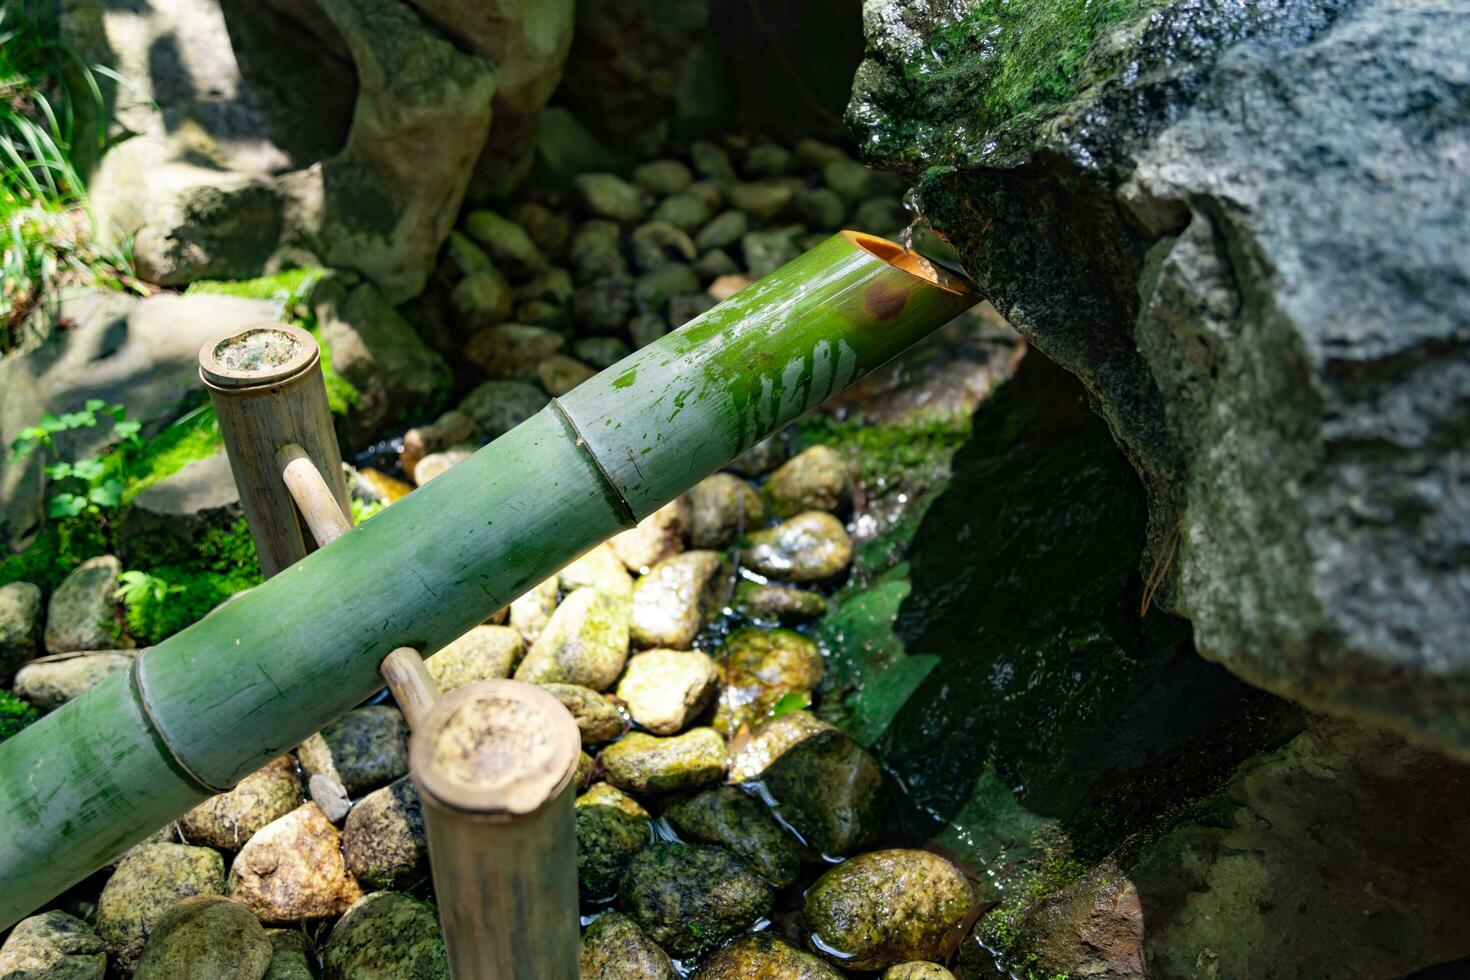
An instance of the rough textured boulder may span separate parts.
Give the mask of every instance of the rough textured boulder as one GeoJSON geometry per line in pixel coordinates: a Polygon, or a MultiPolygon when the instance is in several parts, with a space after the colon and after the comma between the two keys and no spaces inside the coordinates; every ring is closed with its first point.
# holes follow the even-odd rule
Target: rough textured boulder
{"type": "Polygon", "coordinates": [[[1461,754],[1470,754],[1470,508],[1465,406],[1470,388],[1470,284],[1462,261],[1470,247],[1470,171],[1464,160],[1470,113],[1463,92],[1469,10],[1442,0],[1281,0],[1256,5],[1153,0],[1102,5],[1012,4],[870,0],[866,9],[869,50],[848,113],[872,161],[898,170],[916,184],[923,212],[952,243],[987,297],[1041,350],[1081,378],[1147,488],[1150,518],[1143,574],[1155,601],[1192,619],[1200,651],[1249,681],[1324,711],[1383,724],[1461,754]]]}

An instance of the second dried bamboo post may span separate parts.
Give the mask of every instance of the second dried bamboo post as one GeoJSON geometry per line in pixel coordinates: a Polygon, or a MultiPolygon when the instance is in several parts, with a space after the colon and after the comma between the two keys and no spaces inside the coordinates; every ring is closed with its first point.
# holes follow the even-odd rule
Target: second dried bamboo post
{"type": "Polygon", "coordinates": [[[437,700],[411,738],[410,769],[421,796],[436,895],[452,973],[456,980],[577,980],[579,973],[579,919],[573,798],[581,737],[572,716],[556,697],[534,685],[512,680],[484,680],[461,687],[437,700]]]}

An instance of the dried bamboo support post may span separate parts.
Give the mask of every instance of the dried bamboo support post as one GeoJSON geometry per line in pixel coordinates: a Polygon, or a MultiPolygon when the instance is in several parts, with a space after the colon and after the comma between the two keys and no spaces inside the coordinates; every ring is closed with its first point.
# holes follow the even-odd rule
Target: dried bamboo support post
{"type": "Polygon", "coordinates": [[[419,728],[424,717],[439,696],[437,685],[418,652],[410,647],[401,647],[392,651],[381,663],[381,672],[398,705],[411,729],[419,728]]]}
{"type": "MultiPolygon", "coordinates": [[[[942,326],[978,301],[969,287],[914,264],[898,244],[847,231],[831,238],[692,321],[606,370],[377,516],[138,657],[131,670],[117,673],[0,745],[0,929],[6,928],[212,793],[223,791],[370,696],[382,685],[379,668],[388,651],[408,646],[430,656],[589,548],[640,520],[743,452],[942,326]]],[[[279,445],[296,440],[330,476],[310,444],[292,436],[269,446],[264,458],[272,464],[279,445]]]]}
{"type": "Polygon", "coordinates": [[[276,457],[282,480],[291,495],[317,546],[324,546],[352,528],[350,514],[341,508],[325,478],[303,448],[294,443],[288,443],[279,450],[276,457]]]}
{"type": "Polygon", "coordinates": [[[262,323],[205,345],[200,351],[200,375],[209,390],[241,500],[265,576],[270,577],[316,549],[315,539],[283,482],[279,451],[294,444],[324,481],[341,514],[350,513],[348,493],[321,373],[319,346],[309,333],[295,326],[262,323]]]}
{"type": "Polygon", "coordinates": [[[456,980],[576,980],[579,974],[578,940],[579,924],[573,796],[581,736],[569,712],[554,696],[534,685],[512,680],[487,680],[471,683],[438,700],[412,735],[409,766],[422,800],[436,896],[452,973],[456,980]]]}

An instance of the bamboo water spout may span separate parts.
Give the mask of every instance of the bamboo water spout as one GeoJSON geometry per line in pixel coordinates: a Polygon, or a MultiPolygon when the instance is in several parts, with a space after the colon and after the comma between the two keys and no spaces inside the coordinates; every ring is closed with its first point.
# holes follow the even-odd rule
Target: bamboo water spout
{"type": "Polygon", "coordinates": [[[865,375],[974,304],[977,298],[966,284],[934,274],[892,242],[844,231],[686,325],[611,367],[408,497],[141,656],[134,664],[0,745],[0,928],[6,928],[159,827],[296,745],[380,688],[379,665],[394,648],[411,647],[429,656],[581,553],[646,516],[754,444],[865,375]]]}

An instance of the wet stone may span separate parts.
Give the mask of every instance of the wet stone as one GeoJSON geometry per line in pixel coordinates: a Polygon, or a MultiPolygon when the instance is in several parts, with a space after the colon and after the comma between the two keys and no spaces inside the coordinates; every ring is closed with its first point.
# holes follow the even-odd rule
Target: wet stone
{"type": "Polygon", "coordinates": [[[833,726],[806,711],[792,711],[756,726],[749,731],[736,736],[731,742],[731,763],[728,778],[731,783],[745,782],[756,779],[770,767],[773,762],[795,745],[821,732],[836,731],[833,726]]]}
{"type": "Polygon", "coordinates": [[[777,467],[788,458],[789,450],[787,442],[782,433],[776,433],[755,444],[729,464],[729,469],[750,477],[756,477],[766,474],[777,467]]]}
{"type": "Polygon", "coordinates": [[[687,264],[669,263],[661,267],[639,275],[634,286],[634,302],[640,312],[655,312],[665,309],[674,296],[699,293],[700,283],[693,270],[687,264]]]}
{"type": "Polygon", "coordinates": [[[595,368],[605,370],[632,353],[631,348],[620,339],[609,337],[587,337],[574,342],[572,350],[576,357],[595,368]]]}
{"type": "Polygon", "coordinates": [[[666,221],[653,221],[640,226],[629,236],[634,264],[640,271],[651,271],[672,263],[692,263],[698,255],[694,242],[684,230],[666,221]]]}
{"type": "Polygon", "coordinates": [[[488,326],[504,319],[510,314],[514,300],[513,289],[498,272],[491,270],[468,275],[455,285],[450,294],[450,303],[461,325],[469,329],[488,326]]]}
{"type": "Polygon", "coordinates": [[[693,181],[693,175],[689,168],[681,161],[672,159],[664,159],[647,162],[636,167],[633,172],[634,181],[645,190],[651,194],[663,197],[681,192],[693,181]]]}
{"type": "Polygon", "coordinates": [[[220,896],[200,895],[177,901],[155,924],[137,966],[134,980],[191,980],[208,977],[212,980],[260,980],[269,967],[273,952],[271,944],[259,922],[244,906],[220,896]]]}
{"type": "Polygon", "coordinates": [[[459,405],[460,411],[470,418],[482,438],[494,440],[541,410],[548,403],[548,396],[535,386],[522,381],[490,380],[473,389],[459,405]]]}
{"type": "Polygon", "coordinates": [[[641,348],[657,340],[668,333],[668,321],[662,314],[654,313],[644,313],[636,316],[629,322],[628,328],[634,347],[641,348]]]}
{"type": "Polygon", "coordinates": [[[591,782],[596,766],[595,759],[584,750],[579,753],[575,777],[575,783],[578,791],[584,790],[591,782]]]}
{"type": "Polygon", "coordinates": [[[42,593],[39,587],[31,583],[16,581],[0,587],[0,676],[7,676],[21,665],[36,656],[38,639],[41,631],[40,617],[42,605],[42,593]]]}
{"type": "Polygon", "coordinates": [[[828,856],[850,855],[871,844],[877,835],[888,799],[883,773],[876,759],[850,738],[838,731],[825,731],[804,738],[777,757],[759,777],[773,801],[781,820],[800,834],[808,845],[828,856]]]}
{"type": "Polygon", "coordinates": [[[405,774],[408,766],[408,727],[398,709],[385,705],[373,705],[348,712],[298,747],[297,756],[305,773],[333,777],[353,797],[387,784],[405,774]]]}
{"type": "Polygon", "coordinates": [[[829,232],[839,230],[846,221],[847,204],[839,194],[829,188],[817,188],[804,191],[796,195],[794,202],[794,213],[809,227],[820,231],[829,232]]]}
{"type": "Polygon", "coordinates": [[[233,860],[229,878],[229,896],[247,906],[262,922],[274,924],[339,915],[363,893],[346,868],[339,834],[315,803],[308,803],[262,829],[250,839],[233,860]]]}
{"type": "Polygon", "coordinates": [[[520,634],[527,644],[534,643],[544,629],[557,605],[558,591],[558,577],[553,575],[513,601],[510,606],[509,621],[510,627],[520,634]]]}
{"type": "Polygon", "coordinates": [[[116,556],[104,555],[88,559],[67,575],[52,594],[48,607],[44,638],[47,651],[53,654],[81,651],[106,650],[128,645],[117,641],[115,633],[117,601],[113,598],[123,566],[116,556]]]}
{"type": "Polygon", "coordinates": [[[687,493],[690,509],[690,542],[694,548],[719,548],[727,545],[747,529],[758,529],[764,525],[766,517],[765,506],[759,494],[743,479],[728,473],[717,473],[702,481],[687,493]]]}
{"type": "Polygon", "coordinates": [[[703,252],[713,249],[728,249],[738,244],[749,230],[749,218],[740,210],[728,210],[717,215],[699,230],[694,239],[698,249],[703,252]]]}
{"type": "Polygon", "coordinates": [[[634,280],[626,274],[615,273],[594,279],[577,289],[572,298],[572,316],[578,327],[589,332],[608,334],[619,332],[634,311],[634,280]]]}
{"type": "Polygon", "coordinates": [[[795,165],[795,156],[793,152],[778,144],[772,143],[764,143],[753,147],[746,153],[743,163],[743,171],[750,177],[758,178],[782,176],[791,173],[795,165]]]}
{"type": "Polygon", "coordinates": [[[470,339],[464,351],[465,357],[483,370],[488,377],[499,379],[531,378],[535,376],[537,365],[547,357],[561,350],[565,344],[565,338],[555,331],[540,327],[509,323],[499,323],[481,330],[470,339]]]}
{"type": "Polygon", "coordinates": [[[562,589],[569,592],[579,588],[592,588],[625,600],[632,600],[634,586],[633,579],[617,554],[606,542],[590,550],[558,572],[557,580],[562,589]]]}
{"type": "Polygon", "coordinates": [[[689,503],[685,497],[681,496],[648,516],[635,527],[620,533],[610,540],[611,547],[629,570],[637,574],[646,574],[654,565],[683,550],[690,523],[689,503]]]}
{"type": "Polygon", "coordinates": [[[418,461],[413,471],[413,476],[416,483],[421,486],[446,472],[454,466],[474,455],[475,447],[462,444],[445,450],[428,454],[418,461]]]}
{"type": "Polygon", "coordinates": [[[645,935],[629,917],[617,912],[610,912],[599,917],[586,928],[580,942],[580,980],[678,980],[679,975],[668,955],[645,935]]]}
{"type": "Polygon", "coordinates": [[[713,728],[700,727],[673,737],[659,737],[635,731],[602,751],[600,759],[608,780],[625,791],[640,794],[673,792],[697,788],[721,782],[726,774],[728,758],[724,740],[713,728]]]}
{"type": "Polygon", "coordinates": [[[853,549],[852,541],[842,522],[827,512],[809,511],[791,518],[776,526],[749,535],[749,547],[743,554],[744,563],[760,574],[773,578],[798,583],[820,582],[832,578],[845,569],[851,560],[853,549]]]}
{"type": "Polygon", "coordinates": [[[197,895],[217,895],[225,892],[226,882],[223,862],[219,853],[209,848],[166,843],[140,845],[129,852],[120,862],[98,898],[96,924],[97,930],[113,959],[113,966],[123,975],[131,974],[154,926],[173,905],[182,899],[197,895]]]}
{"type": "Polygon", "coordinates": [[[820,959],[777,937],[763,932],[739,938],[712,953],[694,975],[694,980],[843,980],[844,975],[820,959]]]}
{"type": "Polygon", "coordinates": [[[751,284],[752,280],[744,275],[732,274],[720,276],[711,282],[706,291],[706,295],[716,302],[721,302],[732,297],[751,284]]]}
{"type": "Polygon", "coordinates": [[[624,702],[633,720],[643,728],[657,735],[674,735],[686,728],[707,706],[716,690],[717,670],[713,661],[703,652],[692,650],[652,649],[631,657],[617,689],[617,697],[624,702]]]}
{"type": "Polygon", "coordinates": [[[611,701],[599,693],[589,688],[572,684],[549,683],[540,685],[559,700],[570,712],[579,730],[583,746],[595,746],[611,741],[622,735],[626,727],[623,718],[611,701]]]}
{"type": "Polygon", "coordinates": [[[536,375],[543,389],[553,397],[559,397],[568,393],[579,385],[595,376],[597,372],[587,365],[565,355],[557,354],[542,360],[537,366],[536,375]]]}
{"type": "Polygon", "coordinates": [[[730,595],[732,567],[723,556],[714,551],[697,550],[680,553],[659,562],[638,580],[633,590],[630,637],[635,646],[645,647],[689,648],[702,627],[713,619],[725,605],[730,595]]]}
{"type": "Polygon", "coordinates": [[[794,227],[748,232],[742,239],[741,244],[747,270],[752,277],[763,278],[799,256],[803,250],[801,239],[806,229],[800,225],[794,227]]]}
{"type": "Polygon", "coordinates": [[[841,455],[829,447],[819,444],[811,447],[785,462],[771,474],[764,488],[776,517],[785,519],[805,511],[837,512],[851,501],[852,470],[841,455]]]}
{"type": "Polygon", "coordinates": [[[301,804],[303,788],[292,756],[286,755],[269,763],[256,772],[245,777],[234,789],[206,800],[178,820],[179,831],[186,841],[225,850],[237,850],[256,832],[273,821],[289,813],[301,804]]]}
{"type": "Polygon", "coordinates": [[[693,956],[711,948],[754,924],[771,911],[773,895],[768,885],[727,850],[714,846],[664,843],[648,846],[633,857],[619,884],[619,906],[659,945],[676,956],[693,956]]]}
{"type": "Polygon", "coordinates": [[[724,148],[710,141],[697,141],[691,145],[690,156],[695,172],[723,186],[735,182],[735,171],[724,148]]]}
{"type": "Polygon", "coordinates": [[[48,911],[29,917],[16,924],[0,949],[0,978],[11,980],[104,980],[107,964],[107,953],[104,941],[82,920],[62,911],[48,911]]]}
{"type": "Polygon", "coordinates": [[[854,970],[879,970],[905,961],[939,959],[961,939],[960,931],[974,897],[967,877],[947,860],[927,851],[895,849],[860,854],[828,871],[805,893],[802,917],[814,947],[830,959],[854,970]]]}
{"type": "Polygon", "coordinates": [[[689,841],[723,846],[778,889],[794,883],[800,871],[800,859],[797,843],[773,818],[765,805],[742,790],[732,786],[719,786],[675,802],[665,811],[664,816],[682,838],[689,841]]]}
{"type": "Polygon", "coordinates": [[[640,220],[646,211],[648,204],[647,196],[636,186],[611,173],[589,173],[579,175],[572,182],[572,197],[575,204],[592,217],[605,219],[624,224],[633,224],[640,220]]]}
{"type": "Polygon", "coordinates": [[[825,615],[828,607],[826,598],[817,593],[786,586],[764,585],[748,581],[739,583],[735,595],[735,608],[743,614],[757,620],[788,626],[816,620],[825,615]]]}
{"type": "Polygon", "coordinates": [[[403,436],[403,448],[400,455],[400,465],[409,478],[417,483],[416,466],[428,455],[458,446],[467,447],[473,443],[477,436],[474,423],[463,413],[456,409],[444,413],[432,424],[409,429],[403,436]]]}
{"type": "Polygon", "coordinates": [[[857,230],[890,238],[895,237],[909,224],[910,216],[898,197],[879,197],[864,201],[854,210],[851,221],[852,226],[857,230]]]}
{"type": "Polygon", "coordinates": [[[84,651],[44,658],[29,663],[17,672],[13,685],[14,692],[44,710],[52,710],[86,692],[111,674],[129,667],[137,655],[134,651],[84,651]]]}
{"type": "Polygon", "coordinates": [[[450,980],[447,952],[433,906],[401,893],[383,891],[366,895],[354,903],[332,928],[323,953],[323,978],[330,980],[450,980]]]}
{"type": "Polygon", "coordinates": [[[883,973],[882,980],[955,980],[954,974],[940,964],[928,961],[912,961],[890,967],[883,973]]]}
{"type": "Polygon", "coordinates": [[[755,182],[734,184],[729,191],[730,201],[735,208],[761,221],[770,222],[781,216],[792,203],[793,191],[790,185],[775,181],[755,182]]]}
{"type": "Polygon", "coordinates": [[[620,250],[620,231],[616,224],[608,221],[594,220],[582,223],[573,235],[568,256],[578,281],[589,281],[608,276],[623,274],[628,270],[620,250]]]}
{"type": "Polygon", "coordinates": [[[544,255],[554,258],[564,254],[571,232],[571,224],[566,216],[542,204],[530,201],[520,201],[508,208],[507,217],[524,230],[526,234],[544,255]]]}
{"type": "Polygon", "coordinates": [[[618,880],[634,855],[652,840],[650,816],[636,801],[608,783],[596,783],[575,801],[579,893],[583,900],[602,900],[615,894],[618,880]]]}
{"type": "Polygon", "coordinates": [[[788,694],[808,694],[820,684],[825,664],[817,645],[801,634],[785,629],[742,628],[727,636],[717,654],[724,679],[713,727],[723,733],[732,734],[743,725],[755,725],[765,720],[777,703],[788,694]]]}
{"type": "Polygon", "coordinates": [[[675,330],[714,307],[715,299],[703,293],[675,295],[669,299],[666,314],[669,322],[675,330]]]}
{"type": "Polygon", "coordinates": [[[707,201],[693,194],[681,193],[666,197],[653,211],[654,220],[668,224],[687,233],[695,233],[713,217],[713,212],[707,201]]]}
{"type": "Polygon", "coordinates": [[[298,929],[267,929],[266,934],[272,945],[272,957],[269,968],[262,980],[314,980],[315,975],[311,965],[315,960],[305,934],[298,929]]]}
{"type": "Polygon", "coordinates": [[[514,280],[525,280],[547,266],[546,258],[523,228],[497,213],[487,210],[476,210],[469,213],[464,220],[464,230],[487,253],[497,266],[514,280]]]}
{"type": "Polygon", "coordinates": [[[473,628],[463,635],[425,660],[426,666],[442,695],[476,680],[508,678],[525,653],[525,645],[521,632],[512,627],[488,625],[482,625],[473,628]]]}
{"type": "MultiPolygon", "coordinates": [[[[711,282],[727,276],[736,276],[740,271],[738,264],[723,248],[712,248],[699,257],[692,267],[701,282],[711,282]]],[[[718,301],[722,298],[711,293],[711,297],[718,301]]]]}
{"type": "Polygon", "coordinates": [[[629,603],[595,589],[581,588],[571,593],[556,609],[515,673],[516,679],[534,683],[576,684],[601,692],[611,686],[622,671],[628,653],[629,603]]]}
{"type": "Polygon", "coordinates": [[[409,777],[404,777],[369,794],[355,804],[347,816],[342,838],[343,855],[348,871],[367,887],[378,889],[404,889],[417,884],[429,875],[427,840],[419,795],[409,777]]]}

